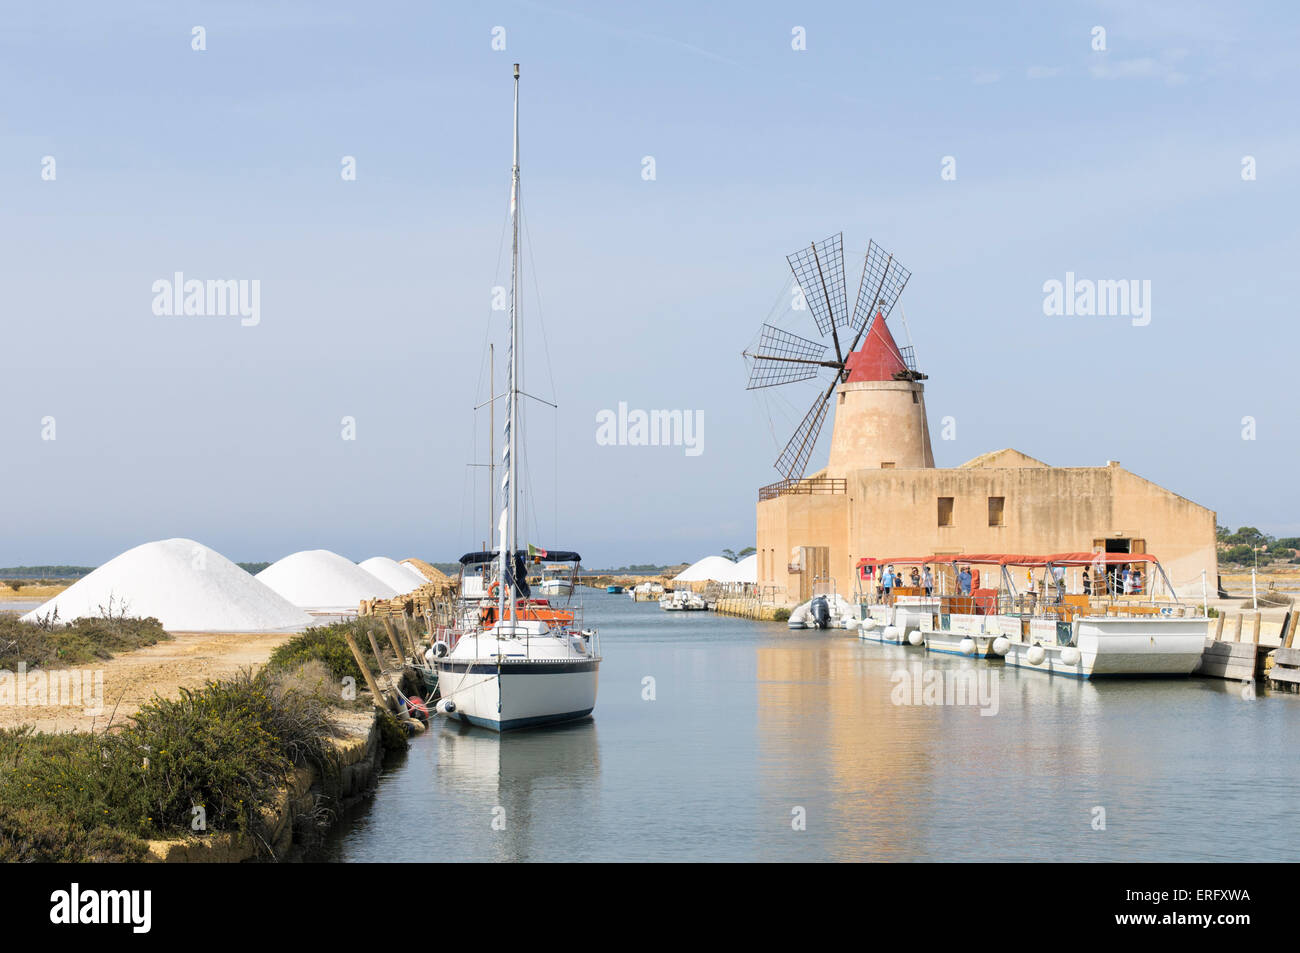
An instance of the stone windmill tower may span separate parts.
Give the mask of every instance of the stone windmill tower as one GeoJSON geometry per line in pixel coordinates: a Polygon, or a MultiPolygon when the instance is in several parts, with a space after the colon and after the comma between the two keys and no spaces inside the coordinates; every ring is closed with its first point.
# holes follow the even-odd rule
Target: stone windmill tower
{"type": "Polygon", "coordinates": [[[886,323],[911,274],[873,241],[869,244],[853,312],[848,311],[841,233],[792,254],[787,260],[823,340],[814,341],[764,323],[756,349],[744,353],[750,364],[749,390],[824,377],[828,368],[832,373],[774,465],[791,487],[804,478],[811,454],[834,398],[835,418],[826,477],[840,477],[858,469],[934,467],[924,400],[924,375],[917,370],[912,346],[900,348],[886,323]],[[840,331],[850,343],[844,348],[840,331]]]}

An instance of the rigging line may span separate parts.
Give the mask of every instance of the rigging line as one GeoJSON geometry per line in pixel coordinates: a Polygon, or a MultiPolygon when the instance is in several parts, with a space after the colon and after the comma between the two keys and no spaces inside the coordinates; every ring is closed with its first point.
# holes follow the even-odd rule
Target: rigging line
{"type": "MultiPolygon", "coordinates": [[[[539,327],[543,344],[554,412],[553,471],[553,526],[558,541],[558,412],[558,396],[549,349],[549,338],[546,331],[537,275],[538,271],[536,265],[528,219],[520,202],[520,217],[525,233],[525,246],[529,259],[531,276],[533,280],[539,327]]],[[[540,534],[540,524],[536,528],[540,534]]]]}
{"type": "Polygon", "coordinates": [[[519,206],[521,223],[523,224],[525,236],[525,248],[529,260],[531,276],[533,280],[539,327],[541,334],[551,389],[552,403],[558,403],[551,359],[549,352],[549,341],[545,326],[544,317],[540,297],[540,290],[537,279],[537,270],[527,215],[523,212],[522,202],[519,206]]]}

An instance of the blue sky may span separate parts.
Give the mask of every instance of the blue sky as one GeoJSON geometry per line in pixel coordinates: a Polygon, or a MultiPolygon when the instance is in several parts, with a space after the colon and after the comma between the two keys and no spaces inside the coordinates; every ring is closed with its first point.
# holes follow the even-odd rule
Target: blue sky
{"type": "Polygon", "coordinates": [[[0,424],[1,563],[96,563],[147,539],[191,535],[235,559],[272,559],[302,548],[447,559],[477,545],[487,529],[486,476],[466,464],[486,458],[486,342],[504,340],[504,318],[490,310],[491,287],[504,281],[510,150],[510,63],[522,63],[527,387],[561,407],[529,409],[531,538],[583,551],[590,565],[687,559],[753,542],[755,495],[812,392],[746,393],[742,352],[788,286],[787,252],[843,230],[852,288],[869,238],[891,250],[914,274],[902,300],[920,363],[941,467],[1008,445],[1058,465],[1099,465],[1110,459],[1218,511],[1221,522],[1300,534],[1293,490],[1300,434],[1295,405],[1298,202],[1297,13],[1289,4],[1009,4],[980,13],[969,4],[378,4],[236,2],[14,5],[0,29],[0,284],[5,292],[0,424]],[[174,274],[261,281],[261,321],[153,315],[151,283],[174,274]],[[1043,315],[1043,282],[1077,276],[1151,281],[1151,322],[1043,315]],[[702,411],[705,448],[598,446],[596,413],[619,405],[702,411]],[[956,419],[956,440],[939,440],[941,417],[956,419]],[[943,156],[956,158],[956,180],[940,179],[943,156]],[[339,176],[346,155],[356,156],[356,181],[339,176]],[[341,440],[342,417],[356,419],[356,440],[341,440]],[[1257,179],[1242,180],[1242,157],[1255,157],[1257,179]],[[191,49],[193,26],[205,27],[206,50],[191,49]],[[505,27],[506,50],[491,49],[493,27],[505,27]],[[1106,51],[1093,50],[1093,27],[1106,28],[1106,51]],[[793,27],[805,28],[806,50],[791,49],[793,27]],[[56,179],[41,179],[43,157],[55,157],[56,179]],[[656,179],[642,179],[642,157],[654,156],[656,179]],[[1256,440],[1242,440],[1243,417],[1255,418],[1256,440]],[[44,417],[56,419],[56,440],[42,440],[44,417]]]}

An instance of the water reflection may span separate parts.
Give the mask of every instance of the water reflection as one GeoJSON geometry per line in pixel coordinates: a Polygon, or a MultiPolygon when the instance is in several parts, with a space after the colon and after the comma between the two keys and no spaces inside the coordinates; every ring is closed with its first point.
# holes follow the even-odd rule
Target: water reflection
{"type": "Polygon", "coordinates": [[[1076,681],[981,661],[865,642],[844,631],[804,632],[700,613],[664,613],[655,606],[599,594],[587,598],[589,619],[600,622],[606,655],[595,718],[571,726],[498,735],[440,720],[384,776],[374,801],[358,810],[331,839],[325,857],[352,860],[1106,860],[1288,859],[1286,812],[1300,775],[1297,759],[1260,756],[1300,745],[1300,700],[1290,696],[1243,697],[1240,685],[1203,679],[1076,681]],[[976,704],[934,704],[898,689],[901,679],[971,677],[995,697],[976,704]],[[505,829],[492,830],[493,808],[504,808],[505,829]],[[1105,828],[1093,827],[1098,807],[1105,812],[1105,828]],[[801,807],[807,829],[791,825],[801,807]]]}

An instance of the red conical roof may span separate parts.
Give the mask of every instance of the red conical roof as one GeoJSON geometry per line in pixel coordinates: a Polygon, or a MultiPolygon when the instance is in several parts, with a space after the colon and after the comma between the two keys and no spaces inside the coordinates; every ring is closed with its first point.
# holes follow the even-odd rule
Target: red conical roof
{"type": "Polygon", "coordinates": [[[860,349],[850,354],[846,362],[848,373],[847,381],[885,381],[895,379],[895,375],[907,370],[899,349],[882,315],[878,313],[866,335],[860,349]]]}

